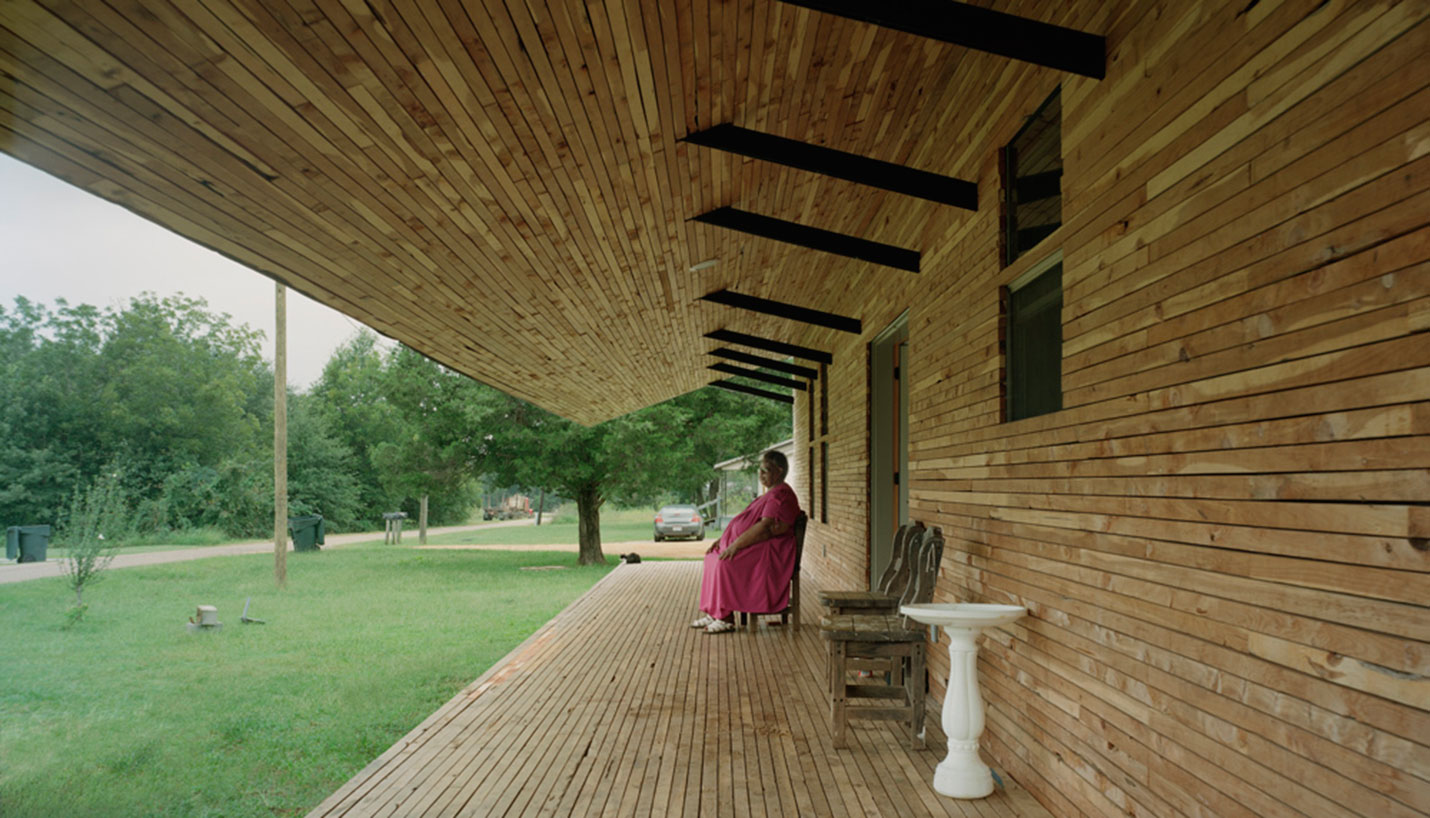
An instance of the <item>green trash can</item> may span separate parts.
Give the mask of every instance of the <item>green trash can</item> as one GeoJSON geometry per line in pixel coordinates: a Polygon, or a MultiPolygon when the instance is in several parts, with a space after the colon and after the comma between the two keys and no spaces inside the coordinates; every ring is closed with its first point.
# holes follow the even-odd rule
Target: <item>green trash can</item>
{"type": "Polygon", "coordinates": [[[324,522],[322,515],[306,515],[289,519],[289,524],[290,533],[295,551],[319,551],[319,545],[324,544],[325,540],[324,522]]]}
{"type": "Polygon", "coordinates": [[[7,528],[6,545],[6,559],[15,559],[19,562],[44,562],[47,558],[47,549],[52,527],[48,525],[38,525],[36,526],[16,526],[7,528]]]}

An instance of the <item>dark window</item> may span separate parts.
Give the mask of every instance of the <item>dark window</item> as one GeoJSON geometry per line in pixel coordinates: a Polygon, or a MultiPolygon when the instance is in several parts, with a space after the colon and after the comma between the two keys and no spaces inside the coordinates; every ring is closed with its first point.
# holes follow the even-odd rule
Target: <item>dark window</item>
{"type": "Polygon", "coordinates": [[[808,457],[807,466],[809,470],[808,483],[809,481],[809,502],[811,505],[809,512],[810,519],[815,516],[815,510],[813,506],[816,504],[815,449],[813,445],[808,447],[808,457]]]}
{"type": "Polygon", "coordinates": [[[821,452],[820,461],[820,522],[828,524],[828,443],[823,441],[820,445],[821,452]]]}
{"type": "Polygon", "coordinates": [[[1056,411],[1062,408],[1060,379],[1062,350],[1061,325],[1062,290],[1061,283],[1061,264],[1059,261],[1029,280],[1010,288],[1007,295],[1006,348],[1007,419],[1011,421],[1056,411]]]}
{"type": "Polygon", "coordinates": [[[826,364],[821,363],[819,369],[820,393],[820,405],[821,435],[829,435],[829,408],[828,385],[828,372],[826,364]]]}
{"type": "Polygon", "coordinates": [[[1063,168],[1060,134],[1061,120],[1060,89],[1055,91],[1031,117],[1003,151],[1005,198],[1005,265],[1011,263],[1053,232],[1061,223],[1061,179],[1063,168]]]}
{"type": "Polygon", "coordinates": [[[815,384],[811,380],[808,384],[809,387],[806,393],[807,415],[807,437],[809,441],[813,441],[816,435],[815,428],[815,384]]]}

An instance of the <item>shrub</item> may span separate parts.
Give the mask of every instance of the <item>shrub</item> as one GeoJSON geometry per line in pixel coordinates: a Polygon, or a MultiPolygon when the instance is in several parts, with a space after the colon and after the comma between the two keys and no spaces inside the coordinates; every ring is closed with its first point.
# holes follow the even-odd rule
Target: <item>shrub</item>
{"type": "Polygon", "coordinates": [[[75,593],[76,601],[68,616],[69,623],[73,624],[82,618],[87,607],[83,599],[83,591],[102,577],[120,543],[132,533],[121,472],[108,470],[83,490],[76,488],[65,522],[57,539],[65,545],[67,552],[60,564],[68,585],[75,593]]]}

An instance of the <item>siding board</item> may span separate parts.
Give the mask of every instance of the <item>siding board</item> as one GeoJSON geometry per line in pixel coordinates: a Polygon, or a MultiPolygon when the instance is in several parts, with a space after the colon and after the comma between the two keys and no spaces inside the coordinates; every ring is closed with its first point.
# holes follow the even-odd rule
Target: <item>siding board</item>
{"type": "MultiPolygon", "coordinates": [[[[999,268],[996,207],[935,235],[920,282],[870,292],[869,312],[886,316],[910,308],[910,516],[943,529],[948,542],[936,599],[1024,604],[1032,615],[986,639],[981,661],[989,712],[984,750],[1060,816],[1414,816],[1430,814],[1430,427],[1430,165],[1430,23],[1421,4],[1283,2],[1245,6],[1129,4],[1109,10],[1109,76],[1102,84],[1070,79],[1064,85],[1064,226],[1017,263],[999,268]],[[1054,250],[1064,251],[1064,411],[1003,424],[998,289],[1054,250]]],[[[826,585],[864,586],[866,484],[841,459],[867,464],[866,396],[843,373],[862,372],[865,340],[833,339],[830,525],[812,525],[809,537],[826,544],[806,565],[826,585]]],[[[993,156],[1046,88],[1023,70],[997,80],[1022,106],[978,137],[984,157],[993,156]]],[[[935,644],[929,657],[936,694],[947,671],[946,654],[935,644]]],[[[997,196],[998,168],[979,163],[983,197],[997,196]]]]}

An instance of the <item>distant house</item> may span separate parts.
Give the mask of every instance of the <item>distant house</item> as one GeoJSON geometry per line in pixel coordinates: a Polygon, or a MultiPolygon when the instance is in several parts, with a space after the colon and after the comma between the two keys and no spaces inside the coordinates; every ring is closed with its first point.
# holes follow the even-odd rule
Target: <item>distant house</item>
{"type": "Polygon", "coordinates": [[[736,515],[760,492],[757,470],[763,451],[777,450],[784,454],[790,463],[790,471],[785,481],[793,487],[798,487],[799,467],[795,458],[793,438],[789,438],[759,452],[743,455],[714,464],[715,479],[718,483],[714,508],[711,518],[714,524],[723,529],[728,520],[736,515]]]}

